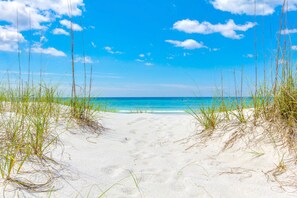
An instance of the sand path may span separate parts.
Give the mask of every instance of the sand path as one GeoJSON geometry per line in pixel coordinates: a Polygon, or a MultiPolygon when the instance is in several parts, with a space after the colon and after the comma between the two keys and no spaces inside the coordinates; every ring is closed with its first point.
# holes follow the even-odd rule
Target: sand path
{"type": "Polygon", "coordinates": [[[104,126],[109,127],[98,138],[88,134],[80,134],[64,133],[61,138],[64,144],[63,164],[67,165],[69,177],[65,177],[66,181],[60,180],[63,189],[52,194],[53,197],[71,197],[75,196],[82,197],[98,197],[103,191],[108,190],[104,196],[109,197],[225,197],[295,197],[294,193],[285,193],[274,183],[267,181],[263,171],[269,169],[274,163],[266,163],[270,156],[253,159],[252,155],[242,151],[232,150],[219,154],[221,147],[215,142],[210,141],[208,146],[202,145],[186,150],[194,141],[178,141],[196,133],[195,123],[191,116],[187,115],[130,114],[104,113],[102,120],[104,126]]]}

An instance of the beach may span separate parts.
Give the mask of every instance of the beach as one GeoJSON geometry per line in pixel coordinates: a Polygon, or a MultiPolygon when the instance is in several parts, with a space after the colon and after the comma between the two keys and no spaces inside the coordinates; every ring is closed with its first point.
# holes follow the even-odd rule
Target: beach
{"type": "MultiPolygon", "coordinates": [[[[268,178],[269,172],[278,163],[279,157],[271,145],[263,141],[252,148],[247,148],[242,140],[231,148],[222,151],[224,143],[232,130],[217,134],[207,141],[202,141],[197,134],[202,129],[190,114],[147,114],[99,113],[100,121],[105,128],[99,135],[74,127],[64,126],[62,121],[56,130],[60,135],[60,146],[53,150],[52,157],[60,164],[59,177],[53,181],[53,192],[33,193],[20,189],[4,193],[9,197],[13,195],[28,197],[152,197],[296,197],[295,193],[281,187],[279,183],[268,178]],[[255,156],[254,152],[264,152],[262,156],[255,156]]],[[[7,189],[11,189],[8,184],[7,189]]]]}
{"type": "Polygon", "coordinates": [[[0,77],[0,197],[41,198],[185,198],[248,198],[252,197],[271,198],[284,198],[297,197],[297,95],[296,54],[297,48],[296,35],[297,0],[262,0],[258,1],[236,0],[133,1],[51,0],[1,0],[0,5],[0,77]]]}

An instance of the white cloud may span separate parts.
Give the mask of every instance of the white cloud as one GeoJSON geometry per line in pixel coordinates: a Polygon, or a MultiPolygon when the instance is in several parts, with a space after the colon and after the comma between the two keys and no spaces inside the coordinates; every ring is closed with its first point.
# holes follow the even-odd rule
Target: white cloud
{"type": "Polygon", "coordinates": [[[95,43],[93,42],[91,42],[92,47],[95,48],[97,47],[95,43]]]}
{"type": "Polygon", "coordinates": [[[295,51],[296,49],[297,51],[297,46],[296,45],[292,45],[294,46],[291,46],[291,49],[295,51]]]}
{"type": "Polygon", "coordinates": [[[170,88],[185,89],[195,89],[196,87],[183,84],[159,84],[159,86],[164,87],[170,88]]]}
{"type": "Polygon", "coordinates": [[[183,54],[184,57],[189,56],[192,54],[185,52],[183,54]]]}
{"type": "Polygon", "coordinates": [[[210,51],[219,51],[221,49],[219,48],[214,48],[210,49],[210,51]]]}
{"type": "Polygon", "coordinates": [[[50,55],[52,56],[65,57],[66,55],[65,53],[56,49],[52,47],[46,48],[42,48],[41,46],[35,45],[37,46],[34,46],[31,48],[31,52],[34,53],[38,53],[50,55]]]}
{"type": "Polygon", "coordinates": [[[182,47],[182,48],[191,50],[201,48],[207,48],[202,42],[200,43],[192,39],[188,39],[184,41],[170,40],[165,40],[165,42],[172,44],[176,47],[182,47]]]}
{"type": "Polygon", "coordinates": [[[64,26],[69,29],[71,29],[71,28],[75,31],[81,31],[83,30],[82,27],[75,23],[71,23],[71,21],[64,19],[60,21],[60,24],[64,26]]]}
{"type": "MultiPolygon", "coordinates": [[[[61,19],[65,16],[81,16],[84,9],[84,5],[83,0],[71,0],[71,4],[70,6],[69,1],[65,0],[3,0],[0,3],[0,22],[3,22],[8,25],[0,25],[0,51],[17,51],[17,37],[20,43],[26,41],[21,33],[22,32],[30,29],[34,30],[38,30],[40,32],[34,32],[34,35],[44,33],[57,18],[61,19]],[[71,10],[71,13],[68,11],[71,10]]],[[[40,47],[34,45],[33,52],[37,52],[42,51],[45,53],[57,56],[66,56],[63,52],[59,51],[54,48],[41,49],[40,47]]],[[[60,31],[56,29],[53,33],[57,33],[66,34],[65,32],[60,31]]],[[[43,36],[39,42],[45,42],[48,40],[43,36]]]]}
{"type": "MultiPolygon", "coordinates": [[[[218,10],[230,12],[234,14],[258,15],[270,15],[274,13],[276,8],[283,5],[284,0],[256,0],[258,1],[250,0],[210,0],[211,4],[218,10]],[[255,4],[256,1],[256,6],[255,4]]],[[[286,0],[288,10],[291,11],[297,10],[297,0],[288,0],[287,2],[286,0]]]]}
{"type": "Polygon", "coordinates": [[[20,2],[30,6],[39,10],[51,10],[58,14],[59,15],[65,15],[80,16],[82,13],[82,9],[84,9],[84,5],[83,0],[70,0],[72,1],[64,0],[33,0],[35,1],[29,0],[17,0],[15,1],[20,2]],[[71,12],[68,11],[72,10],[71,11],[71,12]]]}
{"type": "Polygon", "coordinates": [[[12,26],[16,28],[18,26],[19,31],[31,29],[30,28],[30,24],[31,23],[31,28],[34,29],[44,29],[47,27],[41,24],[43,23],[50,22],[51,20],[50,13],[42,13],[37,9],[25,4],[24,2],[16,1],[0,1],[0,20],[3,21],[10,23],[12,26]],[[29,24],[29,16],[30,18],[30,22],[29,24]]]}
{"type": "Polygon", "coordinates": [[[297,33],[297,29],[285,29],[281,31],[281,34],[285,35],[286,34],[290,34],[297,33]]]}
{"type": "Polygon", "coordinates": [[[150,62],[153,61],[153,58],[149,57],[151,56],[151,52],[146,52],[148,53],[142,53],[137,56],[140,57],[135,60],[136,61],[140,63],[144,63],[146,66],[153,66],[154,64],[150,62]]]}
{"type": "Polygon", "coordinates": [[[113,47],[107,46],[103,48],[109,53],[112,54],[123,54],[123,52],[119,51],[115,51],[111,48],[113,47]]]}
{"type": "MultiPolygon", "coordinates": [[[[60,18],[65,15],[69,15],[68,2],[70,1],[62,0],[33,0],[35,1],[29,0],[13,0],[11,1],[0,1],[0,21],[4,21],[10,23],[14,27],[18,26],[20,31],[31,29],[35,29],[37,30],[42,29],[46,29],[49,27],[44,23],[49,23],[53,21],[57,18],[60,18]]],[[[71,0],[72,10],[72,16],[80,16],[84,7],[83,0],[71,0]]]]}
{"type": "Polygon", "coordinates": [[[144,62],[144,60],[138,59],[135,60],[138,62],[144,62]]]}
{"type": "Polygon", "coordinates": [[[0,51],[6,51],[13,52],[17,52],[18,48],[18,42],[21,43],[25,42],[25,39],[21,33],[18,33],[16,29],[10,27],[4,26],[0,26],[0,51]]]}
{"type": "Polygon", "coordinates": [[[252,54],[247,54],[245,55],[244,56],[244,57],[249,58],[253,58],[255,56],[252,54]]]}
{"type": "Polygon", "coordinates": [[[69,33],[63,29],[59,28],[55,28],[52,33],[56,35],[67,35],[68,37],[69,33]]]}
{"type": "Polygon", "coordinates": [[[244,37],[245,36],[241,34],[237,34],[236,30],[237,31],[245,32],[256,25],[256,23],[251,22],[247,22],[247,23],[243,25],[236,25],[232,19],[228,20],[225,24],[217,23],[219,24],[212,24],[206,21],[200,23],[199,21],[195,20],[186,19],[184,20],[178,21],[173,25],[173,29],[174,29],[188,33],[210,34],[215,33],[219,33],[225,37],[233,39],[240,39],[244,37]]]}
{"type": "Polygon", "coordinates": [[[44,36],[41,36],[40,39],[40,43],[45,43],[49,40],[44,36]]]}
{"type": "Polygon", "coordinates": [[[94,63],[94,62],[91,57],[88,56],[82,57],[79,56],[75,58],[75,62],[85,63],[89,64],[94,63]]]}
{"type": "Polygon", "coordinates": [[[153,66],[155,64],[148,62],[144,64],[147,66],[153,66]]]}

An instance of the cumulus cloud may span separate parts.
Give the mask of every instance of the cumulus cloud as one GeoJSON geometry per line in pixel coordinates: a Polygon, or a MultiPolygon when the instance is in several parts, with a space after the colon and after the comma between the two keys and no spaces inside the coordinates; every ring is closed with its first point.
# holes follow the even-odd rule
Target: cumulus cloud
{"type": "Polygon", "coordinates": [[[180,47],[182,48],[191,50],[201,48],[207,48],[202,42],[200,43],[192,39],[188,39],[184,41],[170,40],[165,40],[165,42],[172,44],[176,47],[180,47]]]}
{"type": "Polygon", "coordinates": [[[183,54],[184,57],[189,56],[192,54],[185,52],[183,54]]]}
{"type": "Polygon", "coordinates": [[[19,31],[26,30],[27,30],[31,28],[34,29],[44,29],[47,27],[42,23],[46,23],[51,21],[51,17],[49,12],[44,11],[46,12],[43,13],[37,9],[20,1],[0,1],[0,20],[3,21],[10,23],[13,27],[17,27],[18,26],[19,31]]]}
{"type": "Polygon", "coordinates": [[[211,49],[209,50],[211,51],[215,51],[213,52],[218,51],[221,49],[219,48],[213,48],[211,49]]]}
{"type": "Polygon", "coordinates": [[[84,63],[85,63],[89,64],[94,63],[94,62],[91,57],[87,56],[83,57],[79,56],[75,58],[75,62],[84,63]]]}
{"type": "Polygon", "coordinates": [[[28,0],[17,0],[15,1],[21,2],[34,8],[41,10],[51,10],[58,14],[59,15],[78,16],[80,16],[82,13],[82,9],[84,9],[84,5],[83,0],[70,0],[72,1],[64,0],[34,0],[36,1],[28,0]]]}
{"type": "MultiPolygon", "coordinates": [[[[9,0],[3,1],[0,1],[0,22],[4,22],[6,25],[0,25],[0,35],[1,33],[0,45],[1,51],[16,51],[17,49],[15,40],[11,39],[9,42],[2,39],[8,36],[6,35],[18,35],[19,41],[22,42],[25,40],[22,32],[30,29],[35,30],[42,32],[46,31],[50,26],[57,18],[61,19],[65,16],[81,16],[84,9],[84,5],[83,0],[71,0],[71,5],[69,5],[69,1],[63,0],[9,0]]],[[[57,50],[55,52],[54,48],[47,48],[43,52],[51,54],[60,55],[64,55],[57,50]]],[[[62,29],[56,29],[52,32],[55,34],[68,34],[62,31],[62,29]]],[[[40,49],[36,47],[35,51],[40,51],[40,49]]]]}
{"type": "Polygon", "coordinates": [[[123,52],[119,51],[115,51],[111,48],[113,47],[107,46],[103,48],[109,53],[112,54],[123,54],[123,52]]]}
{"type": "Polygon", "coordinates": [[[155,64],[148,62],[144,64],[147,66],[153,66],[155,64]]]}
{"type": "Polygon", "coordinates": [[[53,47],[43,48],[39,45],[35,45],[31,48],[31,52],[34,53],[36,53],[45,54],[58,57],[65,57],[66,55],[65,53],[54,48],[53,47]]]}
{"type": "MultiPolygon", "coordinates": [[[[0,1],[0,21],[5,21],[9,23],[16,28],[17,24],[20,31],[24,30],[33,29],[45,29],[48,27],[43,23],[48,23],[53,21],[57,18],[59,18],[65,15],[70,15],[68,7],[68,1],[64,0],[40,0],[36,1],[28,0],[13,0],[11,1],[0,1]]],[[[72,0],[72,16],[80,16],[84,7],[83,0],[72,0]]]]}
{"type": "Polygon", "coordinates": [[[285,35],[286,34],[290,34],[297,33],[297,29],[285,29],[281,31],[281,34],[285,35]]]}
{"type": "Polygon", "coordinates": [[[246,58],[253,58],[255,56],[252,54],[247,54],[243,56],[246,58]]]}
{"type": "Polygon", "coordinates": [[[55,28],[52,32],[53,34],[58,35],[67,35],[68,37],[69,33],[68,32],[61,28],[55,28]]]}
{"type": "Polygon", "coordinates": [[[0,26],[0,51],[7,51],[11,52],[19,50],[18,49],[18,43],[22,43],[25,42],[25,39],[22,34],[18,33],[17,30],[11,27],[4,26],[0,26]]]}
{"type": "MultiPolygon", "coordinates": [[[[218,10],[230,12],[234,14],[258,15],[270,15],[274,13],[276,8],[283,5],[284,0],[257,0],[255,6],[255,1],[253,0],[210,0],[211,4],[218,10]]],[[[288,0],[290,1],[286,1],[287,5],[288,11],[292,11],[297,10],[297,0],[288,0]]]]}
{"type": "Polygon", "coordinates": [[[71,29],[71,28],[75,31],[81,31],[83,30],[82,27],[75,23],[71,23],[71,21],[64,19],[60,21],[60,24],[64,26],[69,29],[71,29]]]}
{"type": "Polygon", "coordinates": [[[252,22],[247,22],[246,24],[242,25],[237,25],[232,19],[228,20],[225,24],[217,23],[219,24],[212,24],[206,21],[200,23],[199,21],[195,20],[186,19],[184,20],[178,21],[173,25],[173,29],[175,29],[183,32],[190,33],[206,34],[219,33],[225,37],[233,39],[240,39],[244,37],[244,35],[242,34],[238,34],[237,31],[245,32],[246,31],[252,28],[257,24],[252,22]]]}
{"type": "Polygon", "coordinates": [[[136,59],[137,62],[144,62],[144,60],[140,59],[136,59]]]}
{"type": "Polygon", "coordinates": [[[297,50],[297,46],[296,45],[292,45],[294,46],[291,46],[291,49],[295,51],[297,50]]]}

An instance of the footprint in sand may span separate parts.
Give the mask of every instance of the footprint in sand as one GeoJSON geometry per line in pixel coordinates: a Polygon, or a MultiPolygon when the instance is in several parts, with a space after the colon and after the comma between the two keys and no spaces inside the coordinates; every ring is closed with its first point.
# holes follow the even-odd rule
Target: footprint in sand
{"type": "Polygon", "coordinates": [[[110,175],[112,177],[116,177],[124,172],[125,171],[121,168],[117,166],[107,166],[109,167],[105,167],[101,169],[101,172],[105,173],[106,175],[110,175]]]}
{"type": "Polygon", "coordinates": [[[136,134],[136,130],[132,129],[134,130],[130,130],[129,133],[134,134],[136,134]]]}
{"type": "Polygon", "coordinates": [[[146,141],[141,140],[137,140],[139,141],[135,142],[135,145],[136,147],[143,146],[146,144],[146,141]]]}
{"type": "Polygon", "coordinates": [[[146,118],[141,118],[143,117],[139,118],[133,121],[127,123],[128,125],[132,125],[138,123],[140,121],[146,120],[146,118]]]}
{"type": "Polygon", "coordinates": [[[131,140],[126,137],[124,138],[119,142],[123,143],[127,143],[131,140]]]}
{"type": "Polygon", "coordinates": [[[129,195],[130,195],[130,196],[134,194],[135,190],[134,188],[130,187],[122,187],[121,190],[122,194],[129,195]]]}

